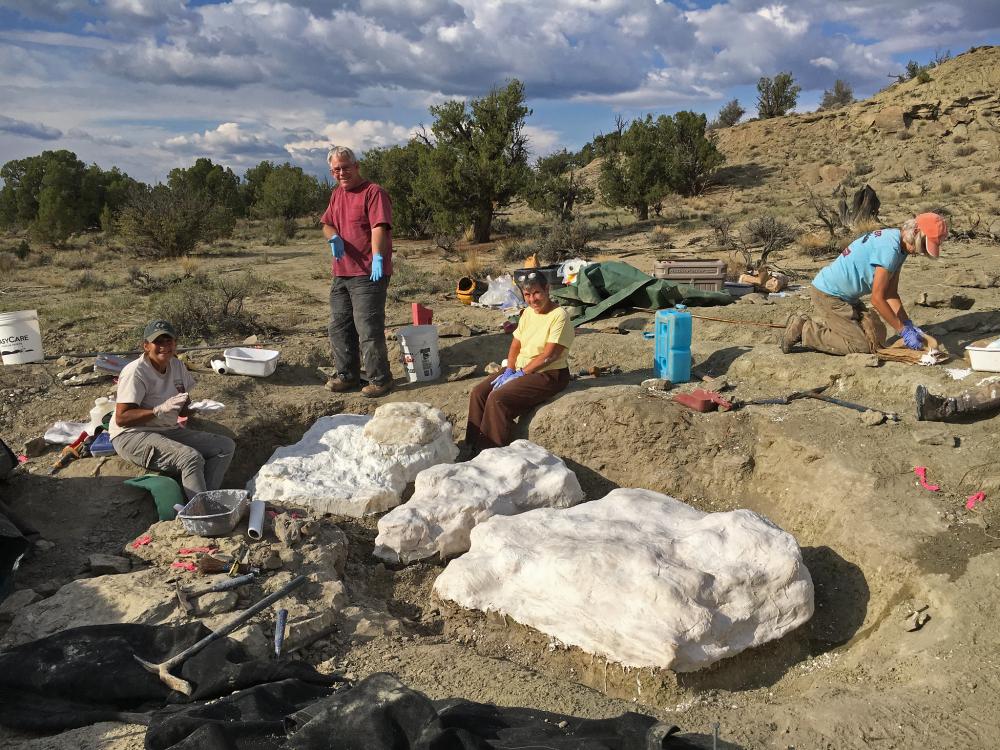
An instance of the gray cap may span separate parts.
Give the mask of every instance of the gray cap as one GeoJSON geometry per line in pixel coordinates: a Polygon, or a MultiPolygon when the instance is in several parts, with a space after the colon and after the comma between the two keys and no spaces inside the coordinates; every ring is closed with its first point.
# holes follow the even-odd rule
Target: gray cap
{"type": "Polygon", "coordinates": [[[143,336],[145,341],[152,343],[157,338],[162,335],[167,335],[176,340],[177,336],[174,327],[166,320],[159,319],[149,322],[145,328],[143,336]]]}

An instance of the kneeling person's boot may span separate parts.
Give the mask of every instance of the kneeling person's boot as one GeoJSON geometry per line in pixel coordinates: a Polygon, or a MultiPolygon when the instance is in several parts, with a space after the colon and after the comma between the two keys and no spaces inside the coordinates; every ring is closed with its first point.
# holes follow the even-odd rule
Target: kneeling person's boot
{"type": "Polygon", "coordinates": [[[927,421],[951,421],[986,414],[1000,410],[1000,384],[991,384],[968,390],[954,397],[943,397],[930,394],[924,386],[918,386],[915,393],[918,420],[927,421]]]}

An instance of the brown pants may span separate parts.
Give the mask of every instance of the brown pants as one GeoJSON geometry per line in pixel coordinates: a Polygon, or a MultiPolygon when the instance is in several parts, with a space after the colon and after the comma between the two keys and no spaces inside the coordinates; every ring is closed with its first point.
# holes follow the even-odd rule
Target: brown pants
{"type": "Polygon", "coordinates": [[[807,317],[802,330],[801,343],[802,347],[837,355],[845,355],[851,353],[872,353],[884,344],[886,333],[885,325],[880,318],[860,301],[852,304],[811,287],[811,296],[815,313],[813,317],[807,317]]]}
{"type": "Polygon", "coordinates": [[[499,375],[491,375],[477,385],[471,392],[465,443],[478,450],[509,445],[514,420],[561,391],[568,385],[570,378],[569,369],[563,368],[539,373],[530,373],[509,382],[494,391],[492,383],[499,375]]]}

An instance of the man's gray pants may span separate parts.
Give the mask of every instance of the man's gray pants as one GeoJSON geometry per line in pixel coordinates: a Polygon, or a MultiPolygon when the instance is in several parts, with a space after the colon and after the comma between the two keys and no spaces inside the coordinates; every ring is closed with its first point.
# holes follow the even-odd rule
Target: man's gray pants
{"type": "Polygon", "coordinates": [[[188,500],[201,491],[219,489],[235,452],[235,442],[229,437],[196,430],[178,428],[162,432],[144,431],[132,431],[121,433],[112,439],[113,446],[119,455],[147,469],[180,475],[183,488],[188,500]]]}
{"type": "Polygon", "coordinates": [[[389,278],[385,277],[375,283],[365,276],[350,277],[334,277],[330,293],[330,306],[331,314],[329,333],[333,362],[339,376],[345,381],[356,382],[359,378],[362,368],[369,383],[383,385],[391,380],[391,375],[385,338],[385,312],[386,296],[389,278]]]}

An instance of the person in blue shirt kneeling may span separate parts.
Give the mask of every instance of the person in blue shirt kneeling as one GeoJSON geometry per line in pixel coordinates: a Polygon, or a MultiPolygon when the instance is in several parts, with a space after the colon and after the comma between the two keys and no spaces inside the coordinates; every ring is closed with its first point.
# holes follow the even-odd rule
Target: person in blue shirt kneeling
{"type": "Polygon", "coordinates": [[[782,351],[787,354],[796,346],[837,355],[852,353],[873,353],[885,344],[887,325],[891,326],[910,349],[918,350],[924,348],[923,332],[910,321],[898,292],[898,281],[903,264],[910,255],[926,254],[935,259],[939,257],[941,243],[947,236],[947,222],[937,213],[923,213],[907,221],[898,229],[885,229],[867,233],[850,244],[834,262],[820,271],[812,282],[811,294],[814,310],[813,315],[795,314],[788,320],[781,344],[782,351]],[[861,297],[870,293],[877,316],[861,302],[861,297]]]}

